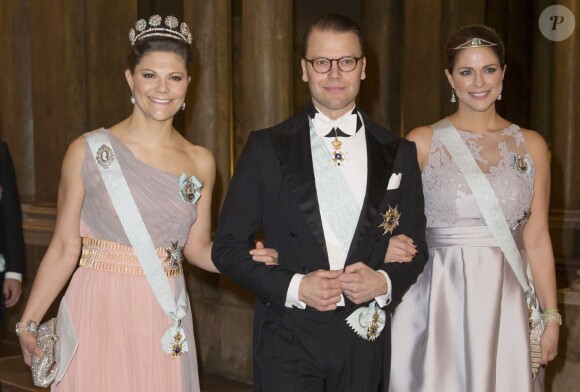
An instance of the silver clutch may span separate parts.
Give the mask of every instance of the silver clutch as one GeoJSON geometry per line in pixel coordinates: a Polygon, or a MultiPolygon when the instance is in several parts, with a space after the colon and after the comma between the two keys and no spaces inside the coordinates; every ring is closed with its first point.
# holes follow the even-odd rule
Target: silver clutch
{"type": "Polygon", "coordinates": [[[45,354],[40,358],[33,355],[31,365],[33,381],[35,386],[46,388],[54,381],[59,367],[60,348],[58,322],[56,318],[52,318],[39,326],[37,334],[37,343],[45,354]]]}

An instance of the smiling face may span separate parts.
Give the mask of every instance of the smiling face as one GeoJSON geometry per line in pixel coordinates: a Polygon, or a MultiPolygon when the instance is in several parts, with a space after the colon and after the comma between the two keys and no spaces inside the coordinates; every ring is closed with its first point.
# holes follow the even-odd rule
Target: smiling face
{"type": "Polygon", "coordinates": [[[475,48],[469,48],[460,50],[456,57],[452,74],[447,70],[444,70],[452,87],[455,91],[460,108],[467,108],[477,111],[485,111],[491,108],[495,103],[502,90],[502,84],[505,72],[505,67],[502,69],[497,55],[488,47],[479,47],[475,48]]]}
{"type": "Polygon", "coordinates": [[[159,121],[171,120],[181,107],[184,101],[190,79],[187,73],[184,59],[178,54],[171,52],[152,51],[144,55],[136,66],[133,74],[129,69],[125,72],[128,84],[132,91],[136,102],[133,114],[139,113],[145,117],[159,121]]]}
{"type": "MultiPolygon", "coordinates": [[[[360,81],[366,78],[365,72],[366,60],[363,56],[358,62],[355,69],[350,72],[339,71],[336,61],[332,61],[332,66],[329,72],[322,74],[315,72],[311,64],[303,59],[301,63],[303,72],[302,80],[308,83],[313,102],[317,109],[332,119],[336,119],[350,110],[353,106],[360,87],[360,81]]],[[[337,59],[348,56],[358,58],[362,56],[362,49],[357,35],[351,32],[342,33],[314,30],[309,36],[306,54],[308,61],[320,58],[337,59]]]]}

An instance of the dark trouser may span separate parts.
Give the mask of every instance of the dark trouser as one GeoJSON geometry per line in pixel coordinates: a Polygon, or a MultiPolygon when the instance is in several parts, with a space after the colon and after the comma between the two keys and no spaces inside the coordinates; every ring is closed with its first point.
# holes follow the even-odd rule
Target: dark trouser
{"type": "Polygon", "coordinates": [[[346,311],[320,312],[312,310],[291,310],[281,315],[268,308],[259,310],[260,315],[264,318],[256,333],[254,360],[256,376],[254,390],[260,392],[375,392],[382,389],[384,366],[385,334],[387,327],[375,341],[367,341],[358,336],[347,324],[345,320],[348,314],[346,311]]]}

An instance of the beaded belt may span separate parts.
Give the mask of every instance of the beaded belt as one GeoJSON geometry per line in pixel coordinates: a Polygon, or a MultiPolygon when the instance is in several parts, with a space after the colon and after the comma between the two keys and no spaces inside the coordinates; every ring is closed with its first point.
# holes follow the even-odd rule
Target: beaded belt
{"type": "MultiPolygon", "coordinates": [[[[115,242],[84,237],[82,240],[82,248],[79,266],[102,271],[144,276],[143,271],[132,247],[115,242]]],[[[171,277],[178,276],[183,274],[182,265],[183,260],[182,251],[182,247],[178,246],[177,242],[172,242],[170,247],[166,248],[161,247],[156,249],[157,254],[167,276],[171,277]]]]}

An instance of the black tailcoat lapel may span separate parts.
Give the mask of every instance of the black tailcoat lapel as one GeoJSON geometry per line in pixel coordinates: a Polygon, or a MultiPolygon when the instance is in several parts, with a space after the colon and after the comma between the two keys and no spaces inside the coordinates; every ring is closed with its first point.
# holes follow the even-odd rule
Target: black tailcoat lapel
{"type": "Polygon", "coordinates": [[[379,208],[387,190],[388,182],[392,172],[394,162],[400,142],[400,138],[395,138],[391,135],[383,128],[374,123],[368,116],[361,112],[364,122],[366,137],[368,167],[367,168],[367,181],[366,194],[355,233],[349,249],[345,265],[351,264],[360,260],[351,260],[357,249],[369,233],[373,221],[376,221],[379,214],[379,208]]]}
{"type": "Polygon", "coordinates": [[[318,200],[314,176],[310,139],[310,134],[307,110],[303,110],[276,128],[272,134],[271,140],[280,162],[281,168],[292,192],[292,196],[302,214],[305,221],[322,249],[328,264],[328,257],[318,200]]]}

